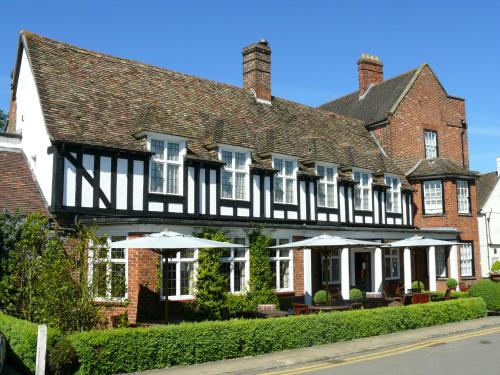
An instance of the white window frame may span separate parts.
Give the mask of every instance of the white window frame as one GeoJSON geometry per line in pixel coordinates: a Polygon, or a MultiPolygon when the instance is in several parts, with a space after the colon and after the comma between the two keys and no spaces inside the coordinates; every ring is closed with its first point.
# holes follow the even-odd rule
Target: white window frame
{"type": "Polygon", "coordinates": [[[387,280],[399,280],[401,276],[401,271],[400,256],[399,249],[397,248],[389,248],[391,249],[387,249],[383,250],[383,269],[384,279],[387,280]],[[393,274],[392,271],[392,262],[395,258],[397,261],[397,274],[393,274]],[[390,266],[391,274],[388,278],[385,273],[386,267],[386,262],[388,261],[390,266]]]}
{"type": "Polygon", "coordinates": [[[470,214],[470,191],[469,182],[466,180],[460,180],[460,179],[456,181],[457,190],[457,194],[458,214],[470,214]]]}
{"type": "Polygon", "coordinates": [[[338,173],[337,166],[333,164],[326,163],[320,162],[322,163],[316,163],[316,175],[320,176],[319,172],[319,168],[324,168],[325,174],[322,178],[318,180],[318,207],[337,208],[338,203],[337,192],[337,185],[338,173]],[[324,186],[325,198],[324,204],[320,203],[319,194],[320,186],[324,186]],[[328,205],[330,196],[328,192],[328,186],[333,186],[333,205],[328,205]],[[328,169],[333,170],[333,177],[332,181],[327,179],[328,173],[327,174],[328,169]]]}
{"type": "Polygon", "coordinates": [[[428,159],[437,158],[438,156],[438,145],[437,132],[432,130],[424,129],[424,134],[425,158],[428,159]]]}
{"type": "Polygon", "coordinates": [[[186,249],[190,251],[192,250],[194,254],[192,258],[183,257],[181,256],[182,250],[175,252],[175,257],[167,257],[170,255],[162,255],[162,278],[161,299],[164,300],[168,296],[168,299],[173,301],[177,300],[192,299],[194,298],[194,288],[196,281],[197,270],[198,262],[198,249],[186,249]],[[191,294],[181,294],[181,263],[189,263],[193,264],[193,278],[190,282],[191,286],[191,294]],[[165,266],[166,261],[171,264],[175,264],[176,270],[176,294],[171,296],[167,294],[170,292],[164,289],[165,281],[165,276],[168,280],[169,277],[168,272],[168,265],[165,266]]]}
{"type": "Polygon", "coordinates": [[[355,210],[360,211],[372,211],[372,187],[373,177],[371,172],[366,170],[358,169],[353,169],[352,174],[353,180],[357,183],[354,188],[354,206],[355,210]],[[368,195],[367,208],[364,207],[365,200],[363,195],[363,191],[368,191],[368,195]],[[358,208],[356,205],[356,192],[359,192],[360,198],[360,205],[358,208]],[[363,175],[367,175],[368,179],[367,185],[362,184],[363,180],[363,175]],[[358,173],[360,178],[358,182],[356,179],[356,174],[358,173]]]}
{"type": "MultiPolygon", "coordinates": [[[[341,257],[340,250],[335,250],[327,254],[329,272],[328,279],[328,284],[331,285],[340,284],[341,280],[340,281],[341,275],[341,257]],[[335,259],[338,263],[338,273],[336,278],[334,278],[333,260],[335,259]]],[[[322,254],[321,259],[321,284],[325,286],[324,273],[324,268],[323,270],[325,258],[322,254]]]]}
{"type": "Polygon", "coordinates": [[[390,213],[397,213],[397,214],[401,213],[402,208],[401,195],[401,180],[398,176],[386,174],[384,177],[385,184],[390,186],[390,188],[386,190],[386,211],[390,213]],[[394,209],[394,202],[397,202],[397,209],[394,209]],[[394,182],[397,181],[396,185],[396,189],[394,189],[394,182]],[[387,199],[390,197],[392,199],[387,199]]]}
{"type": "Polygon", "coordinates": [[[460,277],[474,277],[474,254],[473,243],[470,242],[466,242],[459,245],[460,247],[460,277]]]}
{"type": "Polygon", "coordinates": [[[448,267],[447,262],[447,251],[446,247],[442,246],[439,246],[435,248],[435,258],[436,276],[439,278],[446,278],[447,276],[448,267]]]}
{"type": "MultiPolygon", "coordinates": [[[[249,288],[249,278],[250,270],[249,265],[250,265],[248,248],[231,248],[226,250],[230,251],[230,257],[221,257],[220,262],[222,264],[226,263],[230,264],[230,273],[229,278],[230,288],[229,292],[233,294],[243,294],[247,292],[249,288]],[[244,268],[245,276],[244,280],[241,291],[235,291],[235,263],[241,263],[243,262],[245,266],[244,268]],[[245,253],[244,257],[236,257],[235,255],[238,250],[243,250],[245,253]]],[[[234,241],[237,238],[244,240],[242,244],[246,245],[248,240],[243,237],[236,237],[231,238],[229,242],[238,243],[234,241]]]]}
{"type": "Polygon", "coordinates": [[[234,146],[220,145],[218,155],[219,160],[223,160],[222,159],[223,152],[228,152],[232,153],[232,164],[229,168],[226,164],[222,169],[220,178],[221,190],[221,199],[225,199],[241,201],[250,201],[250,175],[251,153],[249,149],[234,146]],[[222,184],[223,176],[224,172],[230,172],[232,175],[232,193],[231,197],[224,197],[223,194],[222,184]],[[236,174],[245,174],[245,185],[244,189],[245,197],[242,199],[236,198],[236,174]],[[240,153],[245,154],[245,164],[244,169],[236,169],[236,153],[240,153]]]}
{"type": "Polygon", "coordinates": [[[272,160],[273,169],[277,169],[276,164],[276,160],[281,160],[282,165],[278,173],[274,175],[274,195],[273,199],[274,203],[281,204],[297,205],[297,182],[298,160],[287,156],[281,155],[273,155],[272,160]],[[276,184],[278,179],[282,179],[283,197],[283,201],[276,201],[276,184]],[[287,181],[292,181],[292,185],[293,189],[291,200],[289,203],[289,196],[287,192],[287,181]],[[293,170],[291,175],[286,175],[286,162],[293,163],[293,170]]]}
{"type": "Polygon", "coordinates": [[[112,253],[111,242],[118,240],[119,239],[113,239],[117,237],[129,238],[127,234],[113,234],[107,236],[108,246],[107,258],[100,260],[94,260],[94,255],[92,251],[89,251],[88,274],[89,287],[92,288],[93,281],[94,265],[101,263],[107,263],[106,275],[107,287],[106,296],[94,296],[94,300],[97,302],[107,302],[105,301],[121,302],[128,299],[128,248],[123,248],[124,254],[124,258],[120,259],[112,259],[112,253]],[[125,293],[123,297],[114,297],[111,295],[112,275],[112,264],[125,264],[125,293]]]}
{"type": "MultiPolygon", "coordinates": [[[[269,256],[269,262],[276,262],[276,272],[275,276],[276,288],[276,292],[289,292],[294,291],[293,282],[294,277],[293,260],[293,249],[289,248],[285,249],[270,249],[276,251],[276,256],[269,256]],[[289,261],[289,284],[288,288],[284,288],[280,286],[281,272],[281,261],[289,261]],[[281,251],[284,250],[288,251],[288,256],[281,256],[281,251]]],[[[283,244],[292,242],[290,237],[282,236],[284,237],[272,237],[273,241],[276,241],[276,244],[283,244]]]]}
{"type": "Polygon", "coordinates": [[[150,159],[150,168],[148,185],[150,193],[167,195],[180,196],[184,196],[184,158],[187,153],[186,138],[155,133],[147,135],[147,149],[151,152],[151,144],[152,140],[164,141],[163,159],[156,158],[153,154],[150,159]],[[168,193],[167,190],[168,165],[174,165],[179,167],[179,176],[178,193],[168,193]],[[152,190],[152,172],[154,163],[163,164],[163,186],[161,192],[155,191],[152,190]],[[168,160],[168,143],[174,143],[179,145],[179,161],[168,160]]]}
{"type": "Polygon", "coordinates": [[[422,186],[423,191],[424,211],[424,215],[440,214],[444,214],[444,209],[443,205],[444,199],[443,180],[427,180],[423,182],[422,186]],[[437,189],[437,182],[439,185],[439,189],[437,189]],[[432,186],[433,183],[436,186],[432,186]]]}

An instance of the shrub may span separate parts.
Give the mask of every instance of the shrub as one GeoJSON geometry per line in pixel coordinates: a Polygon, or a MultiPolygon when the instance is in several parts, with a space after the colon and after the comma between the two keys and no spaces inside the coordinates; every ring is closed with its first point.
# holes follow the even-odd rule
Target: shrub
{"type": "Polygon", "coordinates": [[[471,298],[443,302],[353,311],[296,316],[274,319],[234,320],[219,322],[184,323],[177,325],[170,325],[159,327],[84,332],[72,334],[70,337],[81,365],[79,374],[104,374],[123,373],[178,365],[199,363],[254,355],[378,335],[404,330],[487,316],[485,302],[477,298],[471,298]]]}
{"type": "Polygon", "coordinates": [[[491,271],[491,272],[496,273],[500,273],[500,261],[496,261],[492,264],[491,271]]]}
{"type": "Polygon", "coordinates": [[[327,300],[327,292],[324,290],[318,290],[314,295],[313,299],[314,303],[318,305],[322,305],[326,304],[327,300]]]}
{"type": "Polygon", "coordinates": [[[412,282],[412,289],[417,290],[424,290],[425,287],[423,282],[416,280],[412,282]]]}
{"type": "Polygon", "coordinates": [[[481,280],[481,281],[471,286],[468,292],[470,296],[475,297],[482,297],[487,305],[488,310],[496,311],[500,310],[500,283],[497,283],[491,280],[481,280]]]}
{"type": "Polygon", "coordinates": [[[363,294],[361,290],[354,288],[349,291],[349,299],[354,300],[358,299],[362,299],[363,298],[363,294]]]}
{"type": "MultiPolygon", "coordinates": [[[[6,362],[12,367],[22,373],[34,373],[36,362],[36,351],[37,345],[38,325],[27,321],[19,319],[0,313],[0,330],[6,338],[7,342],[7,351],[6,362]]],[[[55,345],[57,341],[61,336],[58,330],[48,328],[48,349],[55,345]]]]}
{"type": "Polygon", "coordinates": [[[454,289],[458,286],[458,282],[457,280],[453,278],[450,278],[446,280],[446,284],[448,288],[454,289]]]}
{"type": "Polygon", "coordinates": [[[229,310],[230,317],[240,317],[243,313],[251,311],[256,311],[257,303],[251,299],[245,294],[235,295],[237,294],[228,294],[226,301],[226,306],[229,310]]]}
{"type": "MultiPolygon", "coordinates": [[[[451,299],[468,298],[470,297],[468,293],[466,292],[456,291],[452,291],[451,294],[451,299]]],[[[432,293],[435,293],[437,295],[437,299],[438,301],[442,301],[444,298],[446,292],[444,291],[439,291],[435,292],[432,293]]]]}

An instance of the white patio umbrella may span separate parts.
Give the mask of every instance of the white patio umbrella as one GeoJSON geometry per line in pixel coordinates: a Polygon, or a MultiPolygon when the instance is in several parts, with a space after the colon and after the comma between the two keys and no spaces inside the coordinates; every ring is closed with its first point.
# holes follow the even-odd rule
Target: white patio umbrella
{"type": "MultiPolygon", "coordinates": [[[[166,230],[158,233],[148,234],[144,236],[128,240],[117,241],[111,243],[111,248],[138,248],[151,249],[159,253],[164,253],[170,251],[184,249],[215,248],[236,248],[247,247],[243,245],[205,239],[182,234],[177,232],[169,231],[166,230]]],[[[168,296],[165,297],[165,318],[168,324],[168,296]]]]}
{"type": "Polygon", "coordinates": [[[383,247],[399,248],[412,247],[420,247],[441,246],[448,246],[457,245],[459,242],[446,241],[437,239],[429,238],[417,235],[408,238],[396,241],[383,245],[383,247]]]}
{"type": "MultiPolygon", "coordinates": [[[[344,248],[351,248],[373,246],[381,246],[381,243],[377,242],[365,241],[352,239],[324,234],[304,240],[303,240],[270,247],[274,249],[287,248],[309,248],[319,250],[323,256],[324,260],[323,265],[324,280],[328,280],[328,278],[330,265],[328,261],[328,254],[337,249],[344,248]]],[[[328,282],[325,283],[325,288],[327,292],[328,298],[330,300],[331,295],[328,282]]]]}

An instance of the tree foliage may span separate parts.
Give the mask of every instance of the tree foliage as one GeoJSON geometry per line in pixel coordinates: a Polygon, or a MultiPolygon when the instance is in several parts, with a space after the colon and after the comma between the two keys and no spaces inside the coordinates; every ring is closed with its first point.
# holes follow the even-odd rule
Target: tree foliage
{"type": "Polygon", "coordinates": [[[0,109],[0,132],[5,131],[5,126],[7,122],[8,118],[8,114],[4,112],[4,111],[0,109]]]}
{"type": "Polygon", "coordinates": [[[269,260],[269,247],[271,242],[271,238],[263,233],[261,229],[252,231],[249,235],[250,267],[250,298],[260,304],[274,304],[278,305],[279,302],[277,297],[272,290],[272,277],[273,277],[269,260]]]}

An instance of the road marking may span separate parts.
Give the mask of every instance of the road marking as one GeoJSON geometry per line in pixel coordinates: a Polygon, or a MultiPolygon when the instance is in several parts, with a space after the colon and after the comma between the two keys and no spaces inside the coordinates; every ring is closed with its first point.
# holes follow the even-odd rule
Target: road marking
{"type": "Polygon", "coordinates": [[[459,334],[440,339],[429,340],[418,343],[374,353],[352,357],[348,357],[344,359],[340,358],[338,360],[343,362],[332,363],[324,362],[319,364],[292,369],[266,373],[261,375],[279,375],[283,374],[292,375],[296,375],[318,370],[333,368],[355,363],[378,359],[399,354],[410,352],[428,347],[466,339],[485,335],[500,332],[500,326],[470,333],[459,334]]]}

